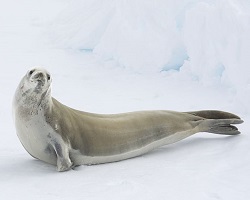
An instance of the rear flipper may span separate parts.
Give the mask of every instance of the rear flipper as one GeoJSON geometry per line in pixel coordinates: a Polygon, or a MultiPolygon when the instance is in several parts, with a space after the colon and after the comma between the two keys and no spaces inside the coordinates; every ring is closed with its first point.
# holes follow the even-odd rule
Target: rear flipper
{"type": "Polygon", "coordinates": [[[244,122],[240,118],[240,117],[234,114],[226,112],[221,111],[205,110],[203,111],[187,112],[187,113],[201,118],[203,119],[199,120],[199,126],[198,124],[199,131],[204,132],[208,132],[217,134],[230,135],[236,135],[241,133],[239,132],[237,127],[236,127],[231,124],[240,124],[244,122]]]}
{"type": "Polygon", "coordinates": [[[206,119],[198,126],[201,126],[203,130],[204,127],[204,131],[216,134],[231,135],[235,135],[240,134],[240,131],[237,130],[239,129],[231,124],[239,124],[243,123],[243,120],[239,119],[206,119]]]}

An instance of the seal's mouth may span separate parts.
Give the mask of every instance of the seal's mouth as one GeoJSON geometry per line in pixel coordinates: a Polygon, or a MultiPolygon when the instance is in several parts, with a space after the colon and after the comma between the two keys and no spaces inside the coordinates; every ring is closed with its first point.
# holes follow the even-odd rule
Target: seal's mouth
{"type": "Polygon", "coordinates": [[[44,77],[42,76],[38,76],[40,77],[32,77],[30,80],[31,82],[36,84],[36,89],[40,90],[41,89],[45,86],[46,81],[44,77]]]}
{"type": "Polygon", "coordinates": [[[37,79],[39,80],[35,80],[37,81],[37,84],[39,87],[43,87],[45,85],[45,81],[43,80],[37,79]]]}

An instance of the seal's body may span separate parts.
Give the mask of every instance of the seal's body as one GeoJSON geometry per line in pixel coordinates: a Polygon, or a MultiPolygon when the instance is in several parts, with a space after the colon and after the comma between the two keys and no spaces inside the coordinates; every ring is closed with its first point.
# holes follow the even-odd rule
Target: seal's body
{"type": "Polygon", "coordinates": [[[198,132],[210,132],[220,134],[235,135],[240,133],[235,126],[229,124],[238,124],[244,122],[237,116],[228,112],[216,111],[178,112],[170,111],[144,111],[110,115],[105,115],[89,113],[76,110],[68,107],[62,104],[52,97],[50,88],[51,80],[49,73],[46,70],[37,68],[29,71],[24,77],[18,87],[15,96],[13,106],[14,116],[17,133],[21,142],[26,150],[34,157],[51,164],[57,165],[58,171],[64,171],[69,169],[73,166],[85,164],[97,164],[117,161],[141,155],[158,147],[176,142],[185,138],[198,132]]]}

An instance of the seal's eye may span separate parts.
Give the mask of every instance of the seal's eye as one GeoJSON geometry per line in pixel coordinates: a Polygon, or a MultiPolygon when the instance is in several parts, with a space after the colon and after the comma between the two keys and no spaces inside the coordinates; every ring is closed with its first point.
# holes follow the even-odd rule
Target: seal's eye
{"type": "Polygon", "coordinates": [[[47,74],[47,79],[50,80],[51,78],[49,74],[47,74]]]}
{"type": "Polygon", "coordinates": [[[35,70],[30,70],[29,75],[32,75],[35,70]]]}

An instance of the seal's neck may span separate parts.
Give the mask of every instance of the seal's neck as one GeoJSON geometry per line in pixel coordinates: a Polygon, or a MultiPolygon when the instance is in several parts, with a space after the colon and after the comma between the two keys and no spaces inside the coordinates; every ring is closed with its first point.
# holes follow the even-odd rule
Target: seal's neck
{"type": "Polygon", "coordinates": [[[35,93],[37,92],[32,91],[32,89],[28,89],[24,91],[22,91],[22,85],[18,88],[16,92],[15,97],[13,104],[14,111],[25,113],[26,117],[33,115],[44,115],[44,113],[49,112],[52,108],[51,109],[52,105],[51,89],[50,87],[46,90],[40,93],[35,93]]]}
{"type": "Polygon", "coordinates": [[[46,92],[42,93],[39,100],[38,99],[36,106],[37,104],[38,109],[41,109],[45,111],[46,112],[51,110],[52,108],[52,100],[51,93],[51,89],[49,88],[46,92]]]}

